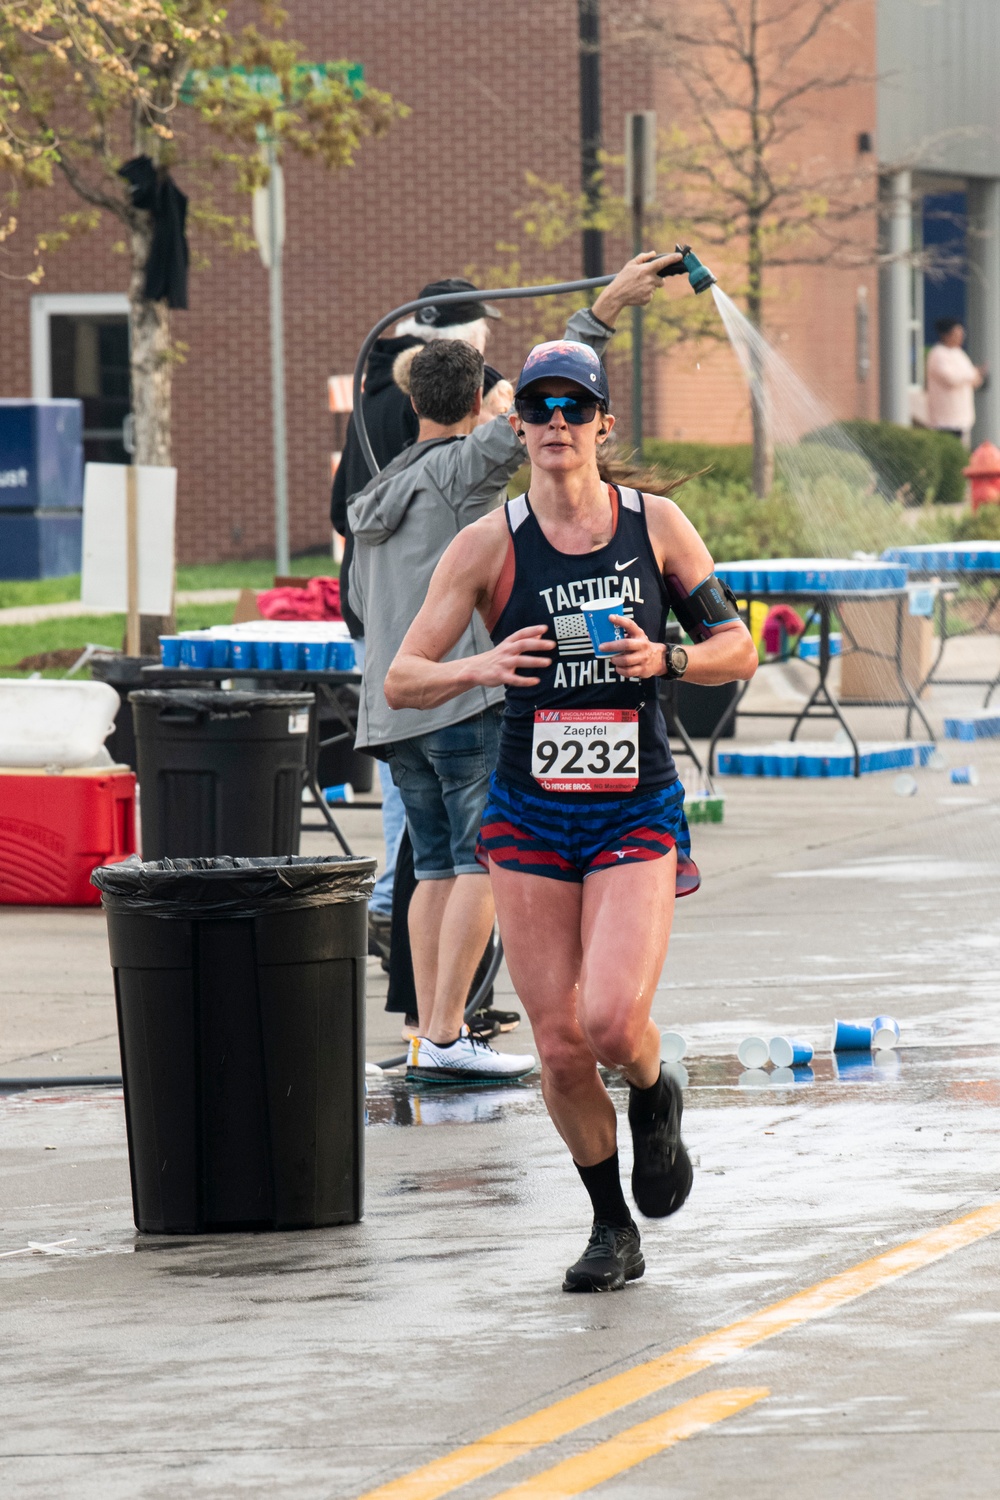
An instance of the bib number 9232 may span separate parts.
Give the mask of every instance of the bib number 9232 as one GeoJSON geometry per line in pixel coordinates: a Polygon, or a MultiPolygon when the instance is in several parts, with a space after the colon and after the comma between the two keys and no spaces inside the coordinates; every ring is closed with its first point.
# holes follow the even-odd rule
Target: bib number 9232
{"type": "Polygon", "coordinates": [[[627,793],[637,788],[639,772],[638,714],[635,710],[537,710],[534,715],[531,768],[534,779],[547,791],[564,793],[583,792],[627,793]]]}

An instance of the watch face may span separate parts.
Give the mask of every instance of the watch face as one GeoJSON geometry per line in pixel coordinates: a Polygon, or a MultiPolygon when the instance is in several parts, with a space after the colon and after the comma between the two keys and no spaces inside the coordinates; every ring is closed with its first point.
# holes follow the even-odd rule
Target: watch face
{"type": "Polygon", "coordinates": [[[688,652],[681,646],[676,646],[672,648],[670,661],[672,671],[678,676],[682,675],[686,670],[688,665],[688,652]]]}

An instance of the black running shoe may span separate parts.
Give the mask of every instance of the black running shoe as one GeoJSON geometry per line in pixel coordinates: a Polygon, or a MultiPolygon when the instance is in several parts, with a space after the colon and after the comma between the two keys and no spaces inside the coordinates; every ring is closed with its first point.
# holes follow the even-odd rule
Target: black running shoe
{"type": "Polygon", "coordinates": [[[521,1018],[520,1012],[514,1011],[504,1011],[491,1007],[485,1007],[476,1014],[476,1019],[482,1018],[496,1025],[498,1032],[505,1033],[512,1031],[519,1026],[521,1018]]]}
{"type": "Polygon", "coordinates": [[[663,1218],[675,1212],[684,1204],[692,1186],[693,1170],[680,1134],[683,1107],[682,1090],[676,1081],[664,1069],[661,1073],[661,1106],[651,1121],[637,1119],[634,1098],[630,1101],[629,1119],[633,1140],[634,1163],[631,1180],[633,1199],[643,1215],[650,1218],[663,1218]]]}
{"type": "Polygon", "coordinates": [[[627,1281],[641,1278],[645,1269],[638,1229],[633,1222],[626,1229],[595,1222],[587,1247],[580,1259],[566,1271],[563,1286],[565,1292],[602,1292],[622,1289],[627,1281]]]}

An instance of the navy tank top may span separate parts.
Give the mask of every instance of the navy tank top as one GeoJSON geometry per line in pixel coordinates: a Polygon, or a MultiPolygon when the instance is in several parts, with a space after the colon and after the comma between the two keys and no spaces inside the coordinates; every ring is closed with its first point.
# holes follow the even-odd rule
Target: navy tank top
{"type": "MultiPolygon", "coordinates": [[[[537,686],[507,687],[497,768],[498,777],[544,796],[560,794],[546,791],[532,775],[532,743],[536,711],[567,709],[633,710],[638,712],[638,793],[671,786],[678,779],[657,694],[657,679],[630,679],[619,676],[608,657],[594,652],[582,608],[610,598],[623,598],[622,613],[630,615],[652,641],[663,641],[669,604],[666,587],[649,539],[642,495],[634,489],[609,487],[617,516],[611,542],[596,551],[578,555],[560,552],[547,539],[525,495],[507,502],[505,509],[511,540],[496,594],[500,612],[488,626],[495,644],[522,628],[543,624],[556,642],[551,667],[534,671],[542,679],[537,686]]],[[[621,793],[576,792],[572,799],[584,802],[611,801],[621,793]]]]}

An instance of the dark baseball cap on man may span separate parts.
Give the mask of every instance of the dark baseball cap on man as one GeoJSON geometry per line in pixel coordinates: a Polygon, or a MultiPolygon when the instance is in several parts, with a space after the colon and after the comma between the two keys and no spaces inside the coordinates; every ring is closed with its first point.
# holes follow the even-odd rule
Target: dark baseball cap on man
{"type": "MultiPolygon", "coordinates": [[[[430,304],[416,311],[415,320],[425,326],[441,328],[467,324],[483,318],[501,318],[499,310],[473,297],[466,301],[438,305],[430,304]]],[[[472,282],[464,278],[449,278],[427,284],[420,293],[420,297],[440,297],[460,292],[477,293],[477,289],[472,282]]]]}

